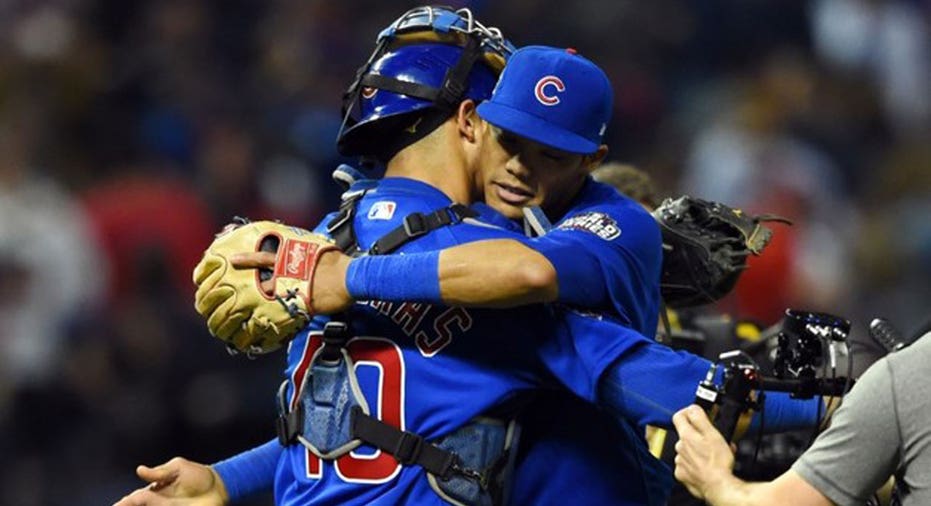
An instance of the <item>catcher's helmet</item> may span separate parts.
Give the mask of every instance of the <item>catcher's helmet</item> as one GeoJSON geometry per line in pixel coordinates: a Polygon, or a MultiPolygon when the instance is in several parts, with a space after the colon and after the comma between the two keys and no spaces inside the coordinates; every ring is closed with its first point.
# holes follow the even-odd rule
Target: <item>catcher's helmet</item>
{"type": "Polygon", "coordinates": [[[440,7],[419,7],[406,13],[379,34],[375,50],[368,60],[358,71],[354,81],[345,92],[343,100],[344,121],[338,136],[338,151],[347,156],[371,156],[383,159],[390,158],[397,150],[429,133],[452,114],[464,98],[480,101],[489,97],[506,60],[514,49],[496,28],[487,28],[474,20],[468,8],[455,11],[440,7]]]}

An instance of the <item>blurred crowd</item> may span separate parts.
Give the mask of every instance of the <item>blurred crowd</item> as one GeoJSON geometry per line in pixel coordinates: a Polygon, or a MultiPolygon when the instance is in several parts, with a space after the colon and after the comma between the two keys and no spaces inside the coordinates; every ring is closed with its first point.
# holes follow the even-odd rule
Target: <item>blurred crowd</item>
{"type": "MultiPolygon", "coordinates": [[[[283,363],[279,357],[230,357],[193,312],[191,271],[214,232],[236,215],[278,219],[309,227],[338,202],[338,189],[328,175],[342,160],[335,150],[342,90],[371,51],[377,31],[417,2],[345,0],[1,0],[0,5],[0,467],[0,505],[106,505],[136,486],[134,465],[160,462],[177,454],[208,463],[272,437],[275,392],[283,363]]],[[[481,21],[500,27],[516,45],[539,44],[573,47],[605,68],[616,90],[614,119],[608,130],[609,159],[635,164],[652,175],[664,196],[685,193],[791,219],[794,227],[779,226],[767,255],[754,259],[734,294],[720,308],[769,326],[789,307],[830,312],[850,318],[861,334],[870,318],[884,315],[908,334],[931,319],[931,4],[926,0],[576,0],[478,0],[451,4],[471,7],[481,21]]]]}

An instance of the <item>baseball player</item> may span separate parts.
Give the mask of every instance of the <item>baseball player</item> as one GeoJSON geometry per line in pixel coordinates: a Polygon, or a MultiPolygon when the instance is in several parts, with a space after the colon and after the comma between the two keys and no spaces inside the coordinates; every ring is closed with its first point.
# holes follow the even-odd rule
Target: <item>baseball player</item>
{"type": "MultiPolygon", "coordinates": [[[[330,366],[330,361],[314,362],[317,356],[328,351],[322,339],[331,337],[329,326],[300,334],[289,349],[288,381],[281,401],[289,422],[291,413],[307,413],[310,421],[333,416],[331,423],[298,424],[298,441],[292,440],[287,426],[281,439],[287,446],[277,467],[276,496],[280,504],[343,503],[427,504],[448,501],[473,504],[501,501],[497,469],[506,469],[513,452],[506,451],[514,437],[512,424],[478,417],[497,410],[506,415],[509,402],[520,399],[522,392],[552,385],[552,372],[565,367],[560,345],[539,346],[540,337],[551,333],[555,324],[547,310],[539,306],[512,310],[505,318],[484,311],[410,304],[372,304],[353,306],[349,320],[351,336],[386,336],[376,338],[350,337],[334,352],[343,357],[342,367],[330,366]],[[343,426],[345,411],[353,412],[350,431],[343,426]],[[368,374],[365,367],[346,367],[348,363],[373,364],[368,374]],[[351,391],[326,394],[352,383],[351,391]],[[376,448],[358,448],[356,438],[376,448]]],[[[479,137],[470,133],[482,127],[469,100],[456,107],[452,117],[390,158],[385,180],[359,201],[355,231],[358,242],[367,248],[403,223],[402,214],[392,214],[391,209],[425,212],[450,206],[450,196],[464,197],[464,179],[451,178],[457,167],[446,167],[452,161],[469,159],[464,153],[479,137]],[[434,149],[434,143],[449,144],[449,139],[457,141],[452,154],[434,149]],[[435,179],[432,167],[444,166],[447,176],[435,179]]],[[[385,75],[402,66],[408,79],[415,68],[426,72],[419,82],[428,82],[455,65],[465,51],[454,45],[412,44],[378,54],[373,65],[385,75]],[[434,69],[423,62],[444,65],[434,69]]],[[[400,247],[400,252],[436,249],[487,235],[486,227],[464,225],[440,228],[400,247]]],[[[467,96],[490,93],[495,75],[478,65],[471,70],[467,96]]],[[[229,467],[217,466],[228,497],[235,498],[248,475],[230,479],[229,467]]],[[[590,399],[595,393],[581,377],[573,386],[590,399]]],[[[629,331],[629,346],[645,339],[629,331]]],[[[436,113],[431,106],[411,121],[436,113]]],[[[413,265],[407,272],[414,277],[419,270],[413,265]]]]}
{"type": "MultiPolygon", "coordinates": [[[[423,385],[435,386],[442,378],[435,376],[447,359],[452,358],[457,367],[462,367],[462,358],[466,357],[480,366],[488,366],[489,361],[496,366],[511,366],[505,375],[495,366],[495,379],[500,382],[502,393],[546,384],[539,379],[528,380],[539,366],[531,364],[532,360],[527,356],[528,342],[522,342],[521,333],[533,328],[535,334],[541,331],[529,322],[547,321],[544,313],[543,318],[534,317],[524,321],[516,313],[514,321],[521,321],[514,329],[512,324],[501,325],[499,319],[482,319],[480,314],[470,315],[462,308],[459,313],[440,312],[434,316],[428,313],[440,308],[421,305],[399,305],[395,307],[379,303],[355,309],[376,318],[371,324],[383,334],[394,337],[391,342],[402,343],[409,339],[414,346],[410,349],[399,348],[387,341],[370,342],[363,340],[350,341],[350,350],[368,357],[369,361],[377,362],[382,369],[379,379],[388,382],[388,371],[397,372],[397,363],[404,363],[405,377],[416,378],[418,374],[423,375],[416,381],[405,381],[404,386],[423,385]],[[508,341],[481,339],[491,331],[478,332],[484,321],[494,321],[495,333],[514,335],[508,341]],[[488,351],[502,346],[517,347],[510,352],[524,358],[487,356],[488,351]],[[418,369],[415,364],[424,360],[426,355],[433,359],[432,366],[418,369]],[[457,330],[474,341],[464,341],[449,334],[457,330]],[[387,315],[391,322],[380,322],[377,315],[387,315]],[[365,354],[374,353],[374,357],[365,354]]],[[[301,445],[290,445],[285,453],[291,469],[279,469],[279,503],[290,504],[302,501],[307,493],[322,502],[337,501],[350,497],[363,497],[367,500],[402,501],[428,501],[450,491],[439,492],[417,485],[425,481],[434,485],[430,480],[423,480],[424,470],[415,465],[401,466],[392,458],[383,458],[386,454],[345,454],[337,460],[313,460],[318,456],[301,445]],[[363,482],[365,486],[363,496],[356,496],[363,482]]],[[[357,226],[356,231],[359,244],[369,246],[386,231],[394,230],[401,221],[391,210],[401,209],[426,211],[448,204],[450,194],[459,197],[469,192],[450,186],[448,176],[438,180],[429,173],[408,170],[401,173],[410,176],[417,174],[445,191],[446,196],[422,184],[406,180],[389,179],[381,183],[375,191],[360,200],[356,216],[357,226]],[[410,200],[413,195],[418,202],[410,200]]],[[[301,397],[295,385],[300,386],[299,373],[306,374],[307,362],[315,349],[320,349],[319,334],[303,334],[292,344],[289,356],[289,371],[292,382],[288,386],[285,397],[285,404],[293,408],[301,397]]],[[[474,239],[466,226],[438,230],[402,247],[405,252],[433,249],[448,244],[474,239]],[[431,238],[439,244],[429,244],[431,238]]],[[[429,420],[429,416],[418,417],[416,409],[411,409],[413,417],[410,424],[425,425],[423,437],[430,441],[448,432],[457,425],[429,420]]],[[[454,396],[455,405],[443,405],[445,410],[475,414],[482,412],[497,400],[493,388],[488,398],[475,405],[462,400],[468,397],[462,395],[454,396]]],[[[601,350],[599,357],[603,362],[580,360],[579,364],[602,368],[614,362],[613,356],[623,354],[624,347],[620,346],[608,351],[601,350]]],[[[596,325],[585,330],[589,336],[608,334],[615,336],[625,334],[625,328],[608,325],[596,325]]],[[[386,419],[403,428],[405,418],[397,413],[386,414],[384,405],[393,392],[384,391],[378,408],[386,419]],[[390,421],[390,416],[399,417],[390,421]]],[[[552,370],[559,370],[565,360],[565,354],[555,354],[559,359],[546,358],[549,346],[541,346],[542,362],[552,370]],[[546,360],[557,360],[561,364],[551,365],[546,360]]],[[[456,117],[455,131],[467,137],[473,126],[463,118],[469,118],[468,111],[460,111],[456,117]]],[[[588,371],[575,379],[580,383],[589,383],[587,388],[576,385],[577,393],[589,399],[596,395],[587,377],[588,371]]],[[[594,324],[584,317],[570,313],[565,316],[564,325],[590,327],[594,324]]],[[[232,484],[242,485],[243,480],[232,478],[236,471],[228,466],[218,466],[224,476],[222,481],[228,488],[232,484]]],[[[453,388],[459,385],[463,394],[472,388],[468,378],[471,369],[466,368],[453,388]]],[[[389,174],[398,174],[392,170],[392,163],[402,161],[412,153],[405,148],[389,162],[389,174]]],[[[425,271],[412,263],[405,272],[409,277],[425,271]]],[[[420,142],[432,142],[437,140],[429,134],[410,146],[424,146],[420,142]]],[[[264,451],[260,449],[251,455],[258,461],[275,462],[277,458],[254,457],[264,451]]],[[[418,153],[415,159],[428,165],[435,160],[418,153]]],[[[644,340],[632,336],[627,349],[640,345],[644,340]]],[[[454,124],[446,122],[439,127],[448,133],[454,124]]],[[[486,372],[479,367],[480,384],[486,385],[488,379],[480,375],[486,372]]],[[[235,497],[243,490],[237,486],[235,490],[226,492],[235,497]]],[[[166,483],[166,489],[173,486],[161,477],[155,480],[166,483]]],[[[381,69],[385,71],[391,62],[383,61],[381,69]]],[[[465,424],[469,418],[461,417],[456,423],[465,424]]],[[[364,330],[367,324],[353,323],[364,330]]],[[[508,357],[506,350],[494,351],[508,357]]],[[[487,227],[480,231],[487,237],[487,227]]],[[[603,341],[592,341],[600,345],[603,341]]],[[[418,255],[404,255],[414,258],[418,255]]],[[[706,368],[702,363],[701,372],[706,368]]],[[[579,227],[589,226],[583,223],[579,227]]]]}
{"type": "MultiPolygon", "coordinates": [[[[659,300],[657,283],[659,258],[656,222],[636,203],[586,177],[607,151],[599,137],[610,115],[610,87],[601,69],[572,51],[531,46],[520,50],[511,58],[491,100],[478,107],[478,113],[489,124],[481,164],[485,200],[512,219],[521,216],[519,205],[541,204],[550,217],[564,217],[546,234],[531,240],[516,236],[471,243],[446,250],[400,256],[368,256],[341,264],[346,276],[325,277],[326,267],[320,268],[315,289],[331,292],[346,287],[338,306],[343,307],[350,297],[400,302],[410,300],[440,304],[505,306],[550,301],[603,310],[644,335],[652,335],[656,325],[659,300]],[[420,261],[418,281],[412,283],[404,264],[420,261]],[[556,108],[545,95],[561,88],[556,108]],[[335,287],[322,287],[331,281],[335,287]]],[[[616,457],[601,434],[616,435],[604,415],[568,396],[554,394],[538,398],[525,409],[525,436],[530,432],[535,444],[524,447],[518,469],[515,496],[533,502],[559,501],[583,482],[592,482],[584,494],[620,497],[631,488],[615,479],[610,472],[600,475],[579,462],[608,462],[616,457]],[[540,473],[535,469],[548,469],[554,472],[540,473]]],[[[624,358],[633,372],[635,363],[650,364],[652,373],[642,376],[662,386],[651,397],[680,393],[677,401],[669,400],[669,406],[689,401],[701,373],[675,374],[686,370],[673,368],[661,374],[661,358],[644,352],[643,360],[624,358]]],[[[670,480],[667,472],[658,467],[653,480],[661,488],[670,480]]],[[[817,416],[808,411],[793,422],[811,424],[817,416]]],[[[775,430],[787,428],[776,419],[766,421],[775,430]]],[[[651,466],[653,459],[645,458],[638,466],[651,466]]],[[[636,385],[636,380],[624,379],[623,385],[636,385]]]]}

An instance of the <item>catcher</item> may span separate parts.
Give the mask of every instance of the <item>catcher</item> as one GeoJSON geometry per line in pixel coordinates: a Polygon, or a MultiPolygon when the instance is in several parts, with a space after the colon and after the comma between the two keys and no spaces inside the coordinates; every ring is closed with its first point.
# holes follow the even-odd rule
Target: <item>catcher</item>
{"type": "MultiPolygon", "coordinates": [[[[312,264],[307,265],[295,260],[295,271],[304,270],[305,275],[302,279],[306,286],[304,291],[284,290],[279,290],[272,287],[272,292],[268,292],[268,284],[261,286],[261,276],[249,271],[233,268],[229,261],[212,262],[216,267],[204,267],[200,269],[198,278],[201,283],[202,292],[198,294],[198,300],[207,300],[212,290],[222,288],[227,296],[213,296],[210,303],[199,306],[206,313],[210,314],[211,327],[219,335],[225,331],[230,332],[230,337],[237,332],[237,325],[233,324],[223,325],[231,319],[240,321],[239,329],[243,327],[241,323],[251,319],[254,312],[249,308],[243,309],[239,303],[248,300],[257,301],[271,308],[278,308],[292,318],[305,319],[308,315],[304,314],[310,309],[314,309],[320,311],[323,305],[322,301],[326,300],[327,290],[321,288],[317,285],[322,285],[327,276],[323,275],[328,256],[333,258],[334,272],[339,273],[340,260],[341,256],[336,253],[326,252],[318,257],[320,261],[315,271],[312,264]],[[246,272],[249,283],[237,285],[225,285],[219,281],[229,274],[246,272]],[[244,286],[251,290],[262,293],[261,297],[242,298],[236,290],[230,290],[228,286],[244,286]],[[218,317],[213,316],[219,308],[221,311],[218,317]],[[312,286],[314,291],[308,289],[312,286]],[[220,275],[214,275],[217,271],[220,275]],[[210,284],[216,281],[215,285],[210,284]]],[[[601,221],[601,216],[582,213],[577,215],[573,214],[568,218],[577,218],[564,220],[557,225],[557,230],[580,234],[583,245],[588,239],[608,242],[616,239],[621,236],[618,230],[612,229],[609,222],[601,221]],[[588,237],[583,234],[591,234],[592,237],[588,237]]],[[[405,256],[413,261],[405,266],[403,281],[410,285],[430,285],[431,276],[438,273],[429,269],[415,269],[410,266],[421,267],[428,264],[421,263],[423,258],[437,260],[437,255],[421,257],[413,253],[405,256]],[[424,275],[412,280],[411,275],[419,275],[424,275]]],[[[404,226],[399,229],[395,229],[401,237],[412,236],[424,231],[423,226],[430,226],[431,220],[438,222],[444,220],[441,214],[432,213],[413,220],[404,220],[404,226]]],[[[394,210],[388,202],[370,198],[367,202],[363,200],[365,215],[368,219],[390,219],[394,210]]],[[[247,247],[243,249],[254,251],[260,248],[263,241],[255,239],[265,237],[265,235],[256,236],[253,229],[267,227],[269,224],[252,224],[241,227],[241,234],[247,237],[252,237],[252,241],[246,241],[247,247]]],[[[268,265],[276,265],[272,272],[279,272],[285,267],[281,267],[292,263],[291,254],[282,252],[292,251],[286,247],[283,249],[279,248],[276,258],[278,260],[268,265]]],[[[572,290],[566,285],[565,280],[558,278],[563,281],[553,299],[559,300],[559,295],[564,295],[571,301],[572,297],[584,298],[585,294],[580,290],[572,290]]],[[[236,345],[255,351],[262,351],[274,343],[268,343],[264,339],[251,342],[241,341],[236,345]]],[[[510,198],[515,194],[519,194],[519,188],[511,186],[499,195],[510,198]]],[[[592,184],[583,173],[577,182],[571,177],[570,181],[583,186],[592,184]]],[[[440,283],[434,283],[433,289],[425,299],[434,300],[429,297],[441,297],[436,288],[440,283]]],[[[501,241],[513,241],[519,246],[524,246],[525,241],[516,239],[497,239],[501,241]]],[[[585,157],[580,155],[578,158],[569,158],[568,161],[581,164],[585,157]]],[[[385,289],[389,291],[397,288],[393,286],[374,286],[375,290],[385,289]]],[[[653,223],[649,216],[646,222],[638,219],[630,219],[635,223],[653,223]]],[[[658,252],[659,237],[654,228],[653,235],[658,252]]],[[[321,249],[329,248],[329,244],[318,240],[321,249]]],[[[296,238],[284,236],[279,239],[279,243],[296,238]]],[[[659,262],[655,262],[655,271],[657,279],[659,276],[659,262]]],[[[566,490],[562,490],[563,495],[552,496],[550,500],[560,497],[565,497],[566,490]]],[[[405,298],[413,298],[406,292],[397,296],[405,298]]],[[[229,250],[225,255],[216,255],[222,258],[230,259],[229,250]]],[[[392,250],[387,247],[379,247],[379,252],[392,250]]],[[[687,397],[690,397],[693,387],[689,384],[687,397]]],[[[450,220],[453,215],[451,210],[445,219],[450,220]]],[[[503,188],[507,183],[492,183],[503,188]]],[[[234,230],[229,236],[234,237],[239,230],[234,230]]],[[[566,200],[558,197],[555,201],[558,207],[560,200],[566,200]]],[[[629,239],[633,241],[637,240],[636,234],[629,234],[636,236],[629,239]]],[[[273,274],[269,281],[277,281],[273,274]]],[[[651,323],[655,326],[655,312],[651,323]]],[[[334,237],[339,238],[340,233],[333,233],[334,237]]],[[[643,235],[650,239],[649,231],[643,235]]],[[[334,304],[334,310],[339,308],[339,304],[334,304]]],[[[293,258],[300,258],[301,254],[296,254],[293,258]]],[[[635,313],[628,307],[627,313],[635,313]]],[[[595,192],[601,191],[598,187],[594,187],[595,192]]],[[[338,287],[334,289],[334,293],[339,293],[338,287]]],[[[603,303],[599,305],[607,306],[611,303],[603,303]]],[[[220,250],[215,248],[212,253],[216,253],[220,250]]],[[[638,319],[647,320],[650,318],[641,318],[637,315],[638,319]]],[[[356,185],[355,189],[360,191],[360,186],[356,185]]],[[[346,220],[336,220],[336,224],[346,220]]],[[[298,242],[307,238],[297,238],[298,242]]],[[[375,255],[363,258],[376,258],[375,255]]],[[[497,300],[504,300],[499,295],[497,300]]],[[[370,247],[380,246],[376,243],[370,247]]],[[[500,136],[500,131],[494,133],[500,136]]],[[[369,296],[364,295],[359,296],[364,298],[369,296]]],[[[297,251],[304,251],[300,247],[297,251]]],[[[272,318],[268,321],[277,321],[272,318]]],[[[616,195],[612,190],[610,194],[616,195]]],[[[647,216],[640,211],[642,216],[647,216]]],[[[430,290],[429,286],[424,290],[430,290]]],[[[240,266],[245,265],[240,262],[240,266]]],[[[433,264],[435,269],[437,264],[433,264]]],[[[334,277],[339,280],[339,276],[334,277]]],[[[442,296],[446,296],[445,292],[442,296]]]]}

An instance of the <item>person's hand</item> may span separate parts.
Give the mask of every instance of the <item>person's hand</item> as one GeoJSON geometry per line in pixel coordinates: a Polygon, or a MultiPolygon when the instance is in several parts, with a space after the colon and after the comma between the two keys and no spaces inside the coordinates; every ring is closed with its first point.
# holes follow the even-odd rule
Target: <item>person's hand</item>
{"type": "Polygon", "coordinates": [[[122,498],[113,506],[223,506],[228,504],[228,495],[222,480],[211,467],[184,459],[180,457],[175,457],[166,463],[152,468],[142,465],[138,466],[136,470],[138,476],[149,484],[122,498]]]}
{"type": "Polygon", "coordinates": [[[714,496],[716,491],[727,486],[727,482],[734,479],[731,472],[734,465],[733,451],[723,437],[711,423],[704,411],[695,404],[678,411],[672,418],[680,439],[675,446],[677,453],[675,460],[675,477],[695,496],[702,499],[714,496]]]}
{"type": "MultiPolygon", "coordinates": [[[[355,301],[351,298],[346,288],[345,282],[346,274],[351,257],[339,251],[328,251],[322,254],[317,264],[313,279],[311,304],[314,314],[321,314],[328,315],[344,311],[350,307],[355,301]]],[[[270,270],[274,269],[277,254],[269,252],[250,252],[234,254],[230,259],[232,266],[237,269],[257,268],[270,270]]],[[[261,283],[263,289],[271,292],[274,288],[274,282],[269,279],[261,283]]]]}

